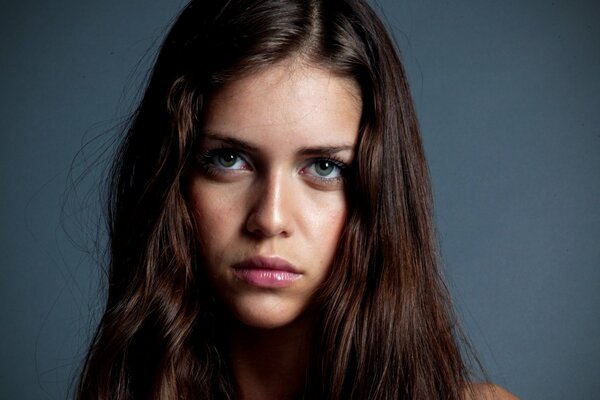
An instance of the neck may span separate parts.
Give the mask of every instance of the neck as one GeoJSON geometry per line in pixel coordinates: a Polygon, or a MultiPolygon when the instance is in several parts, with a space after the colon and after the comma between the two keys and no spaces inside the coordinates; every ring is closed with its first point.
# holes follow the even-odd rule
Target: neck
{"type": "Polygon", "coordinates": [[[309,353],[311,332],[309,319],[305,317],[285,326],[269,329],[262,329],[249,327],[237,322],[229,322],[228,327],[229,361],[232,374],[235,380],[239,399],[245,400],[266,399],[286,400],[296,398],[302,391],[305,382],[309,353]]]}

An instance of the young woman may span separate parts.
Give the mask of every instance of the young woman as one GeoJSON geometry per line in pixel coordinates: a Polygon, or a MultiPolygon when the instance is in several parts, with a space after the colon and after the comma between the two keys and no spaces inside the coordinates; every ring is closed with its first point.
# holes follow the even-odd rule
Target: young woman
{"type": "Polygon", "coordinates": [[[363,0],[216,0],[191,2],[180,15],[163,44],[145,94],[133,118],[113,169],[109,206],[110,250],[109,292],[106,308],[85,364],[78,389],[78,399],[429,399],[502,398],[509,395],[490,386],[473,386],[457,341],[459,337],[446,290],[439,276],[432,222],[431,192],[416,119],[402,65],[393,44],[377,16],[363,0]]]}

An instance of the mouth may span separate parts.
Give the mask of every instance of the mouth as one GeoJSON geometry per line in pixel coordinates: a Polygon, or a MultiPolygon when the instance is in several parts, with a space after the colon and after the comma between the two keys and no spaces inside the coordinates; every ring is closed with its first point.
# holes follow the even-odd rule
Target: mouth
{"type": "Polygon", "coordinates": [[[256,256],[244,260],[232,266],[235,275],[241,280],[249,285],[261,288],[283,288],[291,286],[297,280],[301,278],[303,274],[299,271],[291,264],[282,258],[276,257],[268,257],[256,256]]]}

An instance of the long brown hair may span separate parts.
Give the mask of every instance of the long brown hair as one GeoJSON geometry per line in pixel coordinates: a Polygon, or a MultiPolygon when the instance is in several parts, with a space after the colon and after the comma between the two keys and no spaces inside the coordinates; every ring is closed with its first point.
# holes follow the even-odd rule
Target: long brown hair
{"type": "Polygon", "coordinates": [[[347,184],[349,212],[331,274],[316,297],[319,313],[304,398],[319,399],[461,399],[469,377],[458,343],[458,334],[447,291],[439,275],[432,217],[431,190],[416,117],[406,79],[398,53],[382,22],[364,0],[213,0],[190,2],[181,13],[162,45],[144,96],[132,119],[113,167],[109,188],[110,202],[108,212],[110,250],[109,291],[106,307],[83,369],[78,389],[78,399],[197,399],[236,398],[217,330],[217,313],[202,274],[202,262],[196,255],[194,228],[186,202],[186,176],[206,100],[225,83],[283,60],[296,57],[355,80],[360,85],[363,105],[361,125],[352,175],[347,184]]]}

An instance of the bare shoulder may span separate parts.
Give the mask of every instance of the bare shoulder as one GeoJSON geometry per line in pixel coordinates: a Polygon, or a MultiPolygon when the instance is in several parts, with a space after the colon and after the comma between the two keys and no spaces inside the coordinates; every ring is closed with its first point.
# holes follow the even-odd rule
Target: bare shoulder
{"type": "Polygon", "coordinates": [[[518,400],[518,398],[504,389],[499,386],[491,384],[477,384],[473,383],[475,384],[471,384],[469,388],[465,390],[464,400],[518,400]]]}

